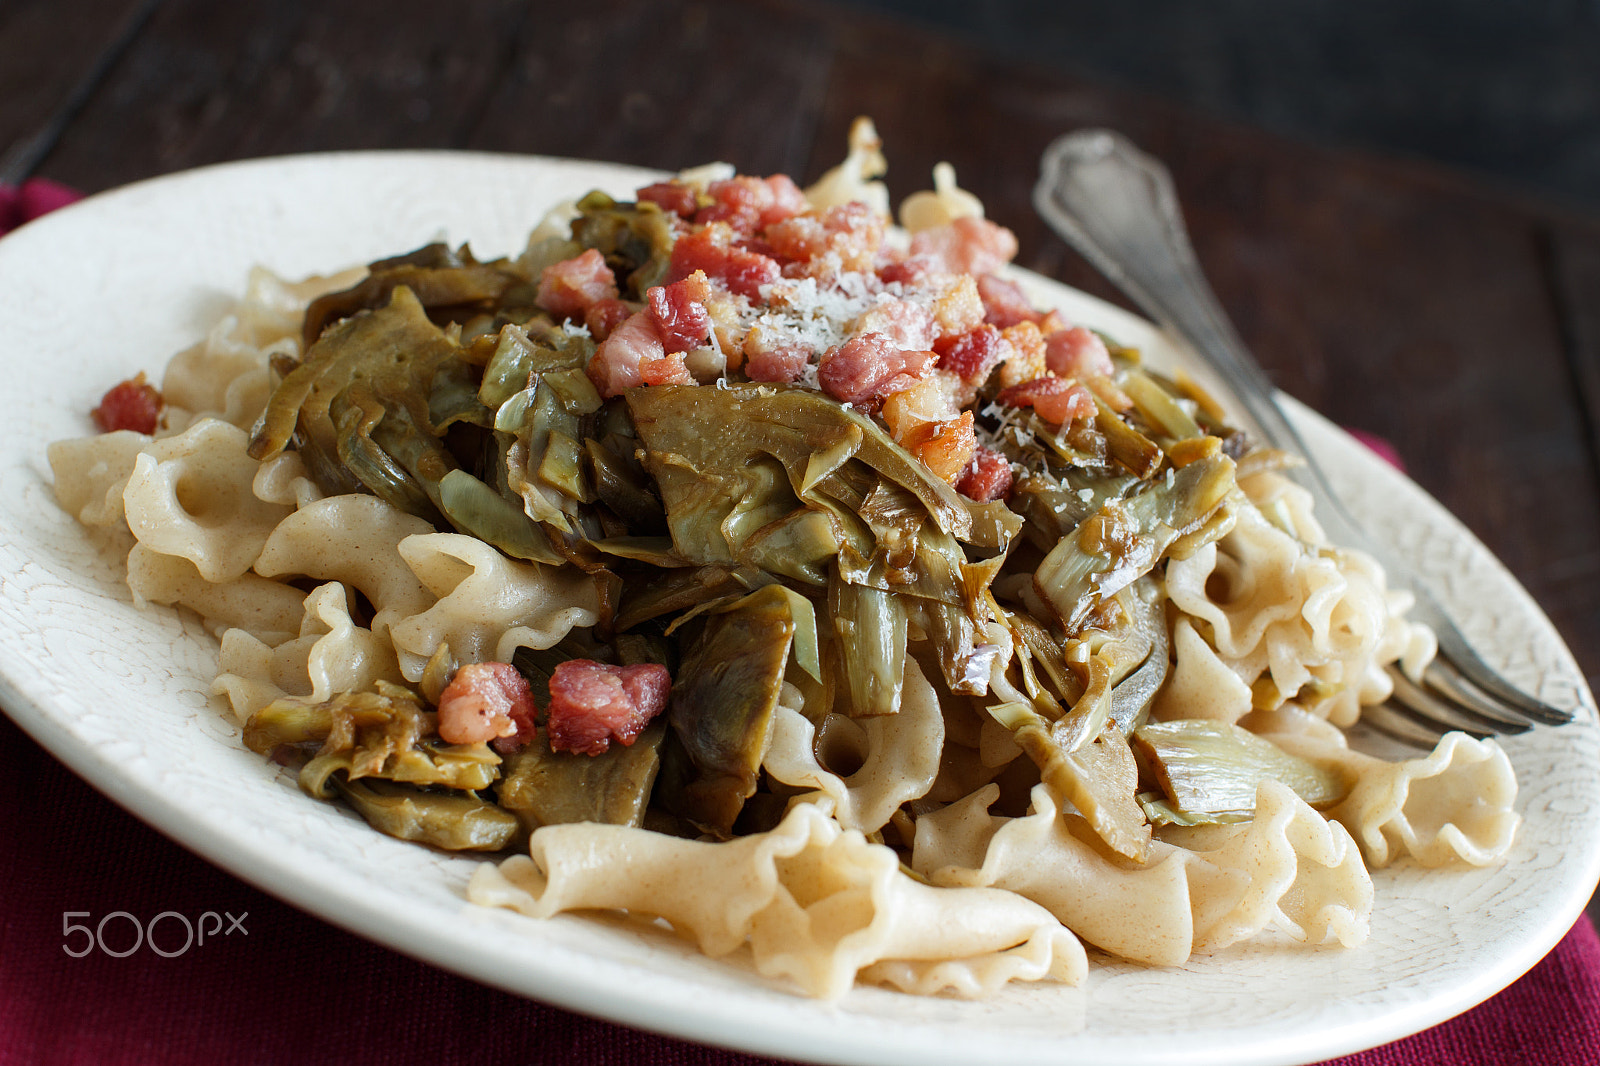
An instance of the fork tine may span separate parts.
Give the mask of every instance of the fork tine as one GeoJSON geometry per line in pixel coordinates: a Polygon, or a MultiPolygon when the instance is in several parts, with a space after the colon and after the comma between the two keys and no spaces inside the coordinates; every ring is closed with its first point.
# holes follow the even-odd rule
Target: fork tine
{"type": "Polygon", "coordinates": [[[1434,626],[1441,654],[1434,663],[1448,662],[1456,674],[1451,680],[1462,682],[1451,687],[1455,690],[1464,690],[1464,684],[1475,687],[1477,694],[1507,705],[1533,721],[1555,726],[1567,724],[1573,719],[1573,713],[1555,708],[1513,686],[1478,655],[1452,623],[1447,626],[1434,626]]]}
{"type": "Polygon", "coordinates": [[[1514,734],[1528,731],[1533,725],[1524,718],[1514,718],[1502,708],[1480,701],[1477,707],[1460,701],[1450,689],[1453,682],[1449,670],[1437,659],[1424,674],[1425,684],[1419,685],[1399,669],[1390,666],[1389,673],[1394,685],[1392,701],[1414,719],[1432,723],[1439,731],[1460,730],[1481,738],[1492,734],[1514,734]],[[1436,688],[1436,683],[1441,683],[1446,687],[1436,688]]]}
{"type": "MultiPolygon", "coordinates": [[[[1398,702],[1363,707],[1361,718],[1361,724],[1389,737],[1425,751],[1431,751],[1445,733],[1452,731],[1449,727],[1398,702]]],[[[1490,735],[1481,731],[1462,730],[1480,741],[1490,735]]]]}

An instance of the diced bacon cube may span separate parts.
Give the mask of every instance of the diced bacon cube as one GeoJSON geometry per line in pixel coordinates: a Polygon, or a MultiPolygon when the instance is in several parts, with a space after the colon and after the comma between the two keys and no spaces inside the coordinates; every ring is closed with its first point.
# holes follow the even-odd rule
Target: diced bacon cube
{"type": "Polygon", "coordinates": [[[750,381],[792,383],[801,379],[812,358],[812,351],[801,345],[778,345],[772,348],[758,348],[751,350],[747,342],[745,354],[744,370],[750,381]]]}
{"type": "Polygon", "coordinates": [[[619,294],[613,274],[599,251],[592,248],[577,256],[554,264],[542,270],[535,304],[560,318],[582,317],[589,307],[602,300],[616,299],[619,294]]]}
{"type": "Polygon", "coordinates": [[[971,385],[981,385],[993,370],[1012,350],[1008,341],[1003,339],[999,330],[992,325],[985,324],[953,338],[944,338],[935,342],[934,350],[940,355],[939,368],[952,372],[971,385]]]}
{"type": "Polygon", "coordinates": [[[592,755],[604,754],[613,741],[630,747],[649,723],[666,708],[672,683],[667,667],[652,663],[621,667],[588,660],[569,660],[558,665],[550,678],[550,703],[547,724],[551,749],[592,755]]]}
{"type": "Polygon", "coordinates": [[[98,406],[90,412],[93,420],[102,431],[130,430],[147,435],[152,434],[157,427],[164,400],[160,392],[146,381],[145,374],[141,372],[133,378],[122,381],[106,392],[98,406]]]}
{"type": "Polygon", "coordinates": [[[882,333],[899,349],[915,351],[931,350],[937,331],[933,314],[926,308],[907,300],[880,294],[877,303],[857,317],[850,325],[851,331],[857,333],[882,333]]]}
{"type": "Polygon", "coordinates": [[[706,191],[714,202],[694,215],[697,223],[723,222],[741,233],[750,234],[804,211],[807,205],[803,194],[787,175],[777,175],[764,179],[740,174],[731,179],[711,182],[706,191]]]}
{"type": "Polygon", "coordinates": [[[654,203],[665,211],[672,212],[686,219],[693,218],[698,208],[697,199],[694,189],[675,181],[650,184],[639,189],[636,194],[637,201],[654,203]]]}
{"type": "Polygon", "coordinates": [[[1081,384],[1064,378],[1047,376],[1002,389],[996,398],[999,403],[1015,407],[1030,406],[1045,420],[1063,426],[1076,419],[1093,417],[1096,411],[1093,395],[1081,384]]]}
{"type": "Polygon", "coordinates": [[[909,286],[918,285],[928,277],[940,273],[939,265],[932,256],[925,255],[917,256],[899,256],[891,258],[880,265],[877,272],[880,279],[884,284],[898,283],[909,286]]]}
{"type": "Polygon", "coordinates": [[[533,737],[537,710],[529,684],[520,672],[508,663],[488,662],[461,666],[440,695],[437,728],[441,739],[451,744],[470,744],[491,740],[502,753],[514,750],[533,737]]]}
{"type": "Polygon", "coordinates": [[[1083,380],[1091,377],[1112,375],[1114,368],[1108,349],[1101,337],[1086,328],[1079,326],[1053,332],[1045,338],[1045,358],[1048,369],[1055,375],[1083,380]]]}
{"type": "Polygon", "coordinates": [[[592,304],[584,314],[584,322],[593,338],[598,342],[607,339],[613,331],[630,317],[634,312],[621,299],[605,299],[592,304]]]}
{"type": "Polygon", "coordinates": [[[983,304],[985,321],[1003,329],[1025,321],[1038,323],[1043,316],[1034,309],[1018,284],[991,274],[979,275],[976,281],[977,290],[983,304]]]}
{"type": "Polygon", "coordinates": [[[977,502],[989,502],[1003,498],[1009,493],[1013,477],[1010,465],[1003,454],[986,446],[978,445],[966,470],[956,484],[957,492],[977,502]]]}
{"type": "Polygon", "coordinates": [[[639,368],[647,361],[653,364],[665,357],[664,346],[649,313],[642,311],[633,314],[619,326],[597,347],[586,368],[589,377],[604,397],[619,396],[627,389],[644,383],[639,368]]]}
{"type": "Polygon", "coordinates": [[[676,385],[692,385],[698,383],[687,365],[683,353],[669,353],[657,358],[643,358],[639,365],[639,376],[642,384],[651,386],[671,384],[676,385]]]}
{"type": "Polygon", "coordinates": [[[820,216],[811,211],[769,227],[765,236],[777,256],[784,260],[804,262],[827,252],[828,234],[820,216]]]}
{"type": "Polygon", "coordinates": [[[919,426],[952,420],[961,414],[961,382],[946,370],[936,369],[911,387],[893,394],[884,400],[881,415],[893,439],[903,444],[919,426]]]}
{"type": "Polygon", "coordinates": [[[873,406],[888,396],[911,387],[928,374],[938,357],[931,351],[908,351],[899,349],[884,334],[864,333],[824,353],[819,365],[819,383],[824,391],[843,402],[873,406]]]}
{"type": "Polygon", "coordinates": [[[934,475],[947,482],[953,483],[961,477],[969,465],[977,445],[972,411],[963,411],[958,418],[945,421],[925,423],[909,434],[906,440],[900,442],[913,456],[925,464],[934,475]]]}
{"type": "Polygon", "coordinates": [[[940,272],[955,274],[968,273],[981,275],[993,273],[1014,257],[1018,248],[1015,236],[1007,229],[985,219],[973,217],[961,217],[946,225],[923,230],[913,235],[910,250],[913,256],[929,256],[940,272]]]}
{"type": "Polygon", "coordinates": [[[883,219],[868,206],[858,201],[831,207],[820,213],[808,212],[771,226],[764,233],[776,256],[792,261],[807,262],[832,254],[838,255],[840,269],[847,271],[867,271],[872,269],[883,238],[883,219]]]}
{"type": "Polygon", "coordinates": [[[976,282],[970,275],[961,275],[934,302],[930,309],[934,317],[937,333],[941,338],[962,335],[983,324],[985,320],[985,311],[976,282]]]}
{"type": "Polygon", "coordinates": [[[678,238],[673,248],[669,276],[672,281],[682,280],[697,270],[702,270],[710,279],[721,282],[729,291],[753,299],[759,298],[761,286],[778,280],[781,275],[779,265],[774,259],[735,244],[733,231],[726,223],[714,222],[704,228],[678,238]]]}
{"type": "Polygon", "coordinates": [[[685,278],[669,285],[651,287],[646,294],[648,309],[667,353],[681,353],[698,347],[708,339],[711,326],[711,317],[704,303],[709,293],[709,282],[704,272],[697,270],[685,278]]]}
{"type": "Polygon", "coordinates": [[[1008,387],[1037,379],[1047,374],[1046,349],[1044,339],[1037,325],[1031,322],[1023,322],[1001,330],[1001,338],[1010,345],[1011,350],[1004,354],[1000,370],[1000,382],[1003,387],[1008,387]]]}
{"type": "Polygon", "coordinates": [[[759,224],[765,228],[806,211],[809,205],[803,192],[788,175],[779,173],[765,179],[772,196],[771,202],[762,211],[759,224]]]}

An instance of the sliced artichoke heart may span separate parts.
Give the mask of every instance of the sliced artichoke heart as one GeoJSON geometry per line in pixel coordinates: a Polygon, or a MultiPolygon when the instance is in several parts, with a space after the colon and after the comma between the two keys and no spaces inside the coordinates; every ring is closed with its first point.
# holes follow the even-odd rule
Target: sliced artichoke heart
{"type": "Polygon", "coordinates": [[[1133,744],[1154,772],[1168,803],[1179,815],[1190,819],[1211,815],[1251,816],[1255,809],[1257,786],[1267,778],[1282,783],[1315,808],[1327,808],[1345,797],[1348,785],[1338,773],[1278,748],[1268,740],[1231,723],[1202,719],[1182,719],[1147,723],[1134,732],[1133,744]]]}
{"type": "Polygon", "coordinates": [[[1109,502],[1056,544],[1035,572],[1034,581],[1038,593],[1059,615],[1069,634],[1075,634],[1100,604],[1155,567],[1169,546],[1190,531],[1202,529],[1234,488],[1234,464],[1227,456],[1219,454],[1196,462],[1149,483],[1127,499],[1109,502]]]}

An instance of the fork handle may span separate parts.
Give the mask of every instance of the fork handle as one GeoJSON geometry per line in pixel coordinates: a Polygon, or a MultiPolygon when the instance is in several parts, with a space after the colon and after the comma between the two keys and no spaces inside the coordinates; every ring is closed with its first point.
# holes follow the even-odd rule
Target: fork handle
{"type": "Polygon", "coordinates": [[[1218,373],[1266,443],[1304,458],[1305,464],[1292,471],[1297,481],[1312,493],[1319,521],[1333,543],[1362,550],[1379,561],[1395,586],[1412,588],[1417,601],[1413,616],[1433,627],[1441,649],[1471,681],[1538,720],[1559,724],[1571,718],[1508,684],[1477,655],[1439,601],[1404,558],[1369,533],[1349,512],[1278,403],[1273,385],[1245,347],[1205,279],[1189,241],[1171,178],[1163,165],[1111,130],[1089,129],[1065,135],[1051,144],[1043,156],[1041,177],[1034,191],[1035,207],[1052,228],[1174,336],[1187,343],[1218,373]]]}

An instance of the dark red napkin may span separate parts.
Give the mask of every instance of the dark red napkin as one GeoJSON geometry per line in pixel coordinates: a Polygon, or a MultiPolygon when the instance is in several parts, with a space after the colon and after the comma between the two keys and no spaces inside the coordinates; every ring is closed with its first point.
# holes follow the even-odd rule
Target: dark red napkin
{"type": "Polygon", "coordinates": [[[0,184],[0,236],[21,225],[51,211],[80,199],[81,194],[67,187],[45,179],[30,179],[17,188],[0,184]]]}
{"type": "MultiPolygon", "coordinates": [[[[230,1061],[455,1066],[516,1061],[581,1066],[744,1066],[776,1062],[646,1034],[495,991],[371,944],[265,895],[175,845],[96,793],[6,719],[0,722],[0,1038],[0,1063],[205,1066],[230,1061]]],[[[1552,953],[1517,983],[1480,1006],[1423,1034],[1337,1061],[1341,1066],[1413,1066],[1454,1063],[1554,1065],[1600,1062],[1600,938],[1584,916],[1552,953]]],[[[0,188],[0,234],[78,197],[60,185],[34,179],[18,189],[0,188]]]]}

